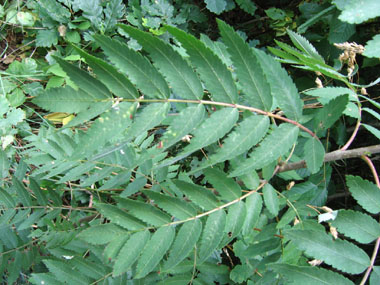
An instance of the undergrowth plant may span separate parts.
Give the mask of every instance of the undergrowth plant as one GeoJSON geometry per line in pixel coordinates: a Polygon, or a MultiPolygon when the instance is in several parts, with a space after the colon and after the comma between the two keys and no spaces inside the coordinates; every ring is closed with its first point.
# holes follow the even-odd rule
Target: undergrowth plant
{"type": "MultiPolygon", "coordinates": [[[[70,114],[60,127],[54,126],[42,119],[38,132],[28,136],[17,169],[11,169],[13,178],[4,181],[0,193],[1,214],[0,249],[0,271],[4,282],[27,281],[33,284],[229,284],[350,284],[361,279],[363,285],[370,278],[371,284],[379,284],[380,270],[374,264],[380,241],[380,226],[374,217],[380,212],[380,187],[376,170],[368,155],[380,152],[379,146],[348,150],[362,124],[378,138],[378,130],[361,122],[362,98],[379,108],[379,104],[367,96],[363,86],[352,83],[355,67],[349,73],[332,68],[310,43],[297,33],[287,31],[294,47],[277,41],[279,49],[269,49],[282,61],[333,80],[335,85],[324,86],[319,78],[318,88],[299,92],[290,75],[273,56],[261,50],[252,48],[225,22],[217,21],[221,37],[227,51],[218,56],[202,41],[176,27],[164,26],[174,40],[172,45],[151,34],[126,25],[118,26],[142,46],[142,52],[135,51],[120,40],[103,35],[93,35],[94,42],[101,47],[105,57],[94,57],[73,44],[73,48],[88,67],[88,71],[59,57],[53,57],[70,79],[70,85],[47,89],[32,100],[33,104],[48,112],[70,114]],[[328,161],[361,156],[368,164],[376,183],[351,174],[345,177],[348,189],[361,208],[353,210],[325,208],[332,169],[328,161]],[[353,134],[338,150],[331,152],[328,143],[329,129],[345,117],[357,121],[353,134]],[[376,244],[369,250],[367,245],[376,240],[376,244]]],[[[349,56],[363,51],[359,48],[350,46],[349,56]]],[[[379,119],[378,113],[367,107],[368,112],[379,119]]]]}

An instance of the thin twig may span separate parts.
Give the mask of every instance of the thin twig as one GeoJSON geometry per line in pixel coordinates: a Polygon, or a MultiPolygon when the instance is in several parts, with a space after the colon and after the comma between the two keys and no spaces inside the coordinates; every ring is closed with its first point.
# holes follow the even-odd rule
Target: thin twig
{"type": "MultiPolygon", "coordinates": [[[[376,241],[375,248],[374,248],[370,262],[370,264],[367,269],[363,278],[360,284],[360,285],[364,285],[368,279],[369,276],[372,270],[376,259],[380,244],[380,237],[378,237],[376,241]]],[[[376,169],[373,164],[372,162],[367,156],[363,155],[362,156],[361,158],[367,163],[373,174],[376,184],[380,191],[380,184],[378,175],[376,169]]]]}
{"type": "Polygon", "coordinates": [[[372,159],[369,159],[366,155],[362,155],[361,158],[368,164],[369,168],[370,168],[375,180],[376,184],[380,191],[380,183],[378,175],[376,169],[371,160],[372,159]]]}
{"type": "MultiPolygon", "coordinates": [[[[344,159],[361,157],[362,155],[380,153],[380,145],[375,145],[371,146],[365,147],[349,150],[337,150],[326,154],[324,159],[324,163],[325,162],[340,160],[344,159]]],[[[283,165],[280,167],[279,172],[283,172],[303,168],[307,168],[307,166],[305,160],[300,161],[283,165]]]]}

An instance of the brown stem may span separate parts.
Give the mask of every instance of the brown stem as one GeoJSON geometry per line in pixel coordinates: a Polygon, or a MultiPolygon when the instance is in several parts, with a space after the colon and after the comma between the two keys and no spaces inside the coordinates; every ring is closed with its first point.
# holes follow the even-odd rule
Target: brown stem
{"type": "MultiPolygon", "coordinates": [[[[366,271],[360,284],[360,285],[364,285],[368,279],[369,276],[371,271],[372,271],[378,252],[380,244],[380,237],[378,237],[376,241],[375,248],[374,248],[370,262],[370,264],[366,271]]],[[[380,184],[378,175],[376,169],[373,164],[372,162],[367,156],[363,155],[362,154],[362,159],[367,163],[370,168],[376,182],[376,184],[380,191],[380,184]]]]}
{"type": "MultiPolygon", "coordinates": [[[[371,154],[380,153],[380,145],[374,145],[372,146],[365,147],[349,150],[337,150],[326,154],[324,160],[324,162],[334,161],[344,159],[360,157],[363,155],[367,154],[371,154]]],[[[293,163],[286,164],[281,166],[278,172],[283,172],[307,167],[305,160],[304,160],[293,163]]]]}
{"type": "Polygon", "coordinates": [[[362,155],[361,158],[368,164],[369,168],[370,168],[375,180],[376,184],[380,191],[380,183],[378,175],[376,169],[371,160],[372,159],[369,159],[366,155],[362,155]]]}

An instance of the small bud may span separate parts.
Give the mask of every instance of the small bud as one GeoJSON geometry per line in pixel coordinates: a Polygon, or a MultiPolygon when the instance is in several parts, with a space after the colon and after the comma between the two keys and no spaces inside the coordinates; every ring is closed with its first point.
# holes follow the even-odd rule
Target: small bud
{"type": "Polygon", "coordinates": [[[62,37],[65,37],[67,29],[65,25],[60,25],[58,28],[59,35],[62,37]]]}
{"type": "Polygon", "coordinates": [[[339,238],[338,237],[338,232],[336,228],[332,226],[330,226],[330,232],[334,238],[335,239],[339,238]]]}
{"type": "Polygon", "coordinates": [[[365,88],[363,86],[361,89],[361,94],[364,95],[368,95],[368,94],[365,88]]]}
{"type": "Polygon", "coordinates": [[[326,206],[323,206],[321,209],[328,213],[330,213],[334,211],[330,208],[326,206]]]}
{"type": "Polygon", "coordinates": [[[184,142],[190,143],[190,141],[192,137],[191,135],[186,135],[180,139],[184,142]]]}
{"type": "Polygon", "coordinates": [[[323,88],[323,86],[322,82],[319,78],[318,76],[315,81],[316,85],[317,83],[317,88],[323,88]]]}
{"type": "Polygon", "coordinates": [[[315,259],[307,262],[312,266],[318,266],[324,262],[321,260],[315,259]]]}
{"type": "Polygon", "coordinates": [[[287,190],[290,190],[295,184],[294,180],[293,182],[292,180],[286,187],[287,190]]]}

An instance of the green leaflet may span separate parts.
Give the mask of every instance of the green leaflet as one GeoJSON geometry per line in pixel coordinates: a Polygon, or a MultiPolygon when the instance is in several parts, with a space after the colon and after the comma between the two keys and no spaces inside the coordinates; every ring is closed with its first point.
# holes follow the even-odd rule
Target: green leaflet
{"type": "Polygon", "coordinates": [[[296,284],[321,285],[321,284],[330,285],[332,284],[337,285],[353,285],[354,283],[350,281],[350,280],[335,272],[322,268],[307,266],[299,266],[287,264],[272,264],[274,263],[268,265],[269,268],[282,275],[286,278],[287,281],[296,284]]]}
{"type": "Polygon", "coordinates": [[[193,131],[204,119],[205,111],[204,107],[201,103],[197,105],[188,107],[182,110],[176,118],[172,122],[167,130],[161,139],[162,144],[162,148],[165,149],[171,146],[193,131]]]}
{"type": "Polygon", "coordinates": [[[160,285],[184,285],[189,284],[189,283],[192,279],[193,284],[196,284],[191,273],[187,273],[183,274],[177,274],[173,276],[169,276],[169,277],[155,284],[160,285]]]}
{"type": "Polygon", "coordinates": [[[243,201],[239,201],[228,208],[228,212],[226,220],[226,223],[223,235],[223,239],[221,243],[220,242],[220,247],[223,247],[239,234],[243,226],[246,216],[246,206],[244,202],[243,201]]]}
{"type": "Polygon", "coordinates": [[[136,107],[136,104],[125,102],[121,102],[120,104],[108,111],[103,114],[93,123],[88,131],[81,137],[80,142],[77,146],[73,155],[73,157],[81,158],[85,156],[90,156],[95,151],[99,149],[110,140],[110,138],[116,137],[120,134],[132,123],[131,116],[133,114],[136,107]]]}
{"type": "Polygon", "coordinates": [[[225,11],[227,3],[226,4],[226,0],[205,0],[206,6],[208,10],[218,15],[224,11],[225,11]]]}
{"type": "Polygon", "coordinates": [[[224,108],[215,112],[200,125],[193,133],[194,137],[191,141],[190,145],[185,148],[183,152],[189,154],[193,152],[209,145],[215,142],[222,137],[228,132],[232,129],[238,118],[238,110],[235,108],[224,108]]]}
{"type": "Polygon", "coordinates": [[[93,97],[97,99],[107,99],[112,97],[111,94],[105,85],[98,80],[91,76],[88,72],[84,71],[62,59],[57,57],[52,56],[58,62],[61,67],[67,74],[70,78],[79,88],[93,97]]]}
{"type": "Polygon", "coordinates": [[[153,226],[160,226],[171,222],[170,216],[165,213],[152,205],[137,201],[129,199],[119,198],[121,197],[114,197],[118,203],[118,205],[126,209],[130,214],[143,221],[153,226]]]}
{"type": "Polygon", "coordinates": [[[227,137],[223,142],[223,147],[217,150],[215,154],[212,154],[209,158],[209,160],[205,163],[204,168],[212,165],[223,161],[228,160],[241,154],[248,150],[253,146],[257,144],[263,137],[266,133],[269,127],[269,118],[265,116],[256,115],[258,116],[251,116],[243,120],[227,137]]]}
{"type": "Polygon", "coordinates": [[[252,1],[246,0],[235,0],[235,1],[239,6],[240,8],[249,14],[253,16],[257,8],[257,7],[252,1]]]}
{"type": "Polygon", "coordinates": [[[80,274],[73,274],[72,268],[73,267],[68,264],[62,261],[50,259],[45,259],[47,260],[43,260],[44,263],[51,273],[53,273],[56,279],[63,281],[68,284],[72,283],[79,284],[89,284],[90,280],[84,276],[80,274]]]}
{"type": "Polygon", "coordinates": [[[198,257],[197,263],[199,264],[204,262],[213,252],[217,248],[223,237],[223,232],[225,227],[226,221],[226,215],[224,210],[218,210],[208,216],[202,235],[200,242],[198,257]]]}
{"type": "Polygon", "coordinates": [[[201,82],[196,74],[188,64],[180,55],[180,54],[165,42],[149,33],[133,28],[132,26],[120,25],[120,27],[128,33],[132,37],[137,40],[150,55],[153,61],[153,63],[160,71],[164,75],[176,94],[185,99],[201,99],[203,95],[203,90],[201,82]]]}
{"type": "Polygon", "coordinates": [[[291,40],[295,46],[309,56],[313,58],[322,62],[324,62],[324,60],[318,53],[314,47],[314,46],[311,45],[309,41],[302,36],[290,30],[287,30],[287,32],[291,40]]]}
{"type": "Polygon", "coordinates": [[[203,82],[215,101],[230,103],[237,103],[237,90],[231,73],[216,55],[200,41],[193,36],[171,26],[166,26],[167,30],[179,41],[186,50],[187,53],[190,57],[191,62],[197,70],[203,82]]]}
{"type": "Polygon", "coordinates": [[[371,133],[379,139],[380,139],[380,130],[379,130],[374,127],[370,125],[364,124],[362,123],[361,125],[363,126],[371,133]]]}
{"type": "Polygon", "coordinates": [[[127,231],[114,224],[110,223],[106,224],[104,224],[92,226],[79,233],[78,237],[83,240],[91,244],[97,245],[106,244],[115,239],[119,237],[127,235],[127,231]]]}
{"type": "Polygon", "coordinates": [[[200,40],[218,56],[222,61],[225,65],[229,67],[232,66],[232,62],[226,46],[223,42],[219,41],[212,41],[207,35],[203,34],[200,35],[200,40]]]}
{"type": "Polygon", "coordinates": [[[280,57],[284,58],[286,60],[282,60],[282,62],[294,64],[301,64],[300,68],[314,71],[318,71],[332,78],[345,82],[348,80],[341,74],[331,67],[326,64],[322,61],[318,59],[313,58],[297,49],[290,46],[284,43],[275,40],[278,46],[283,49],[283,51],[269,47],[268,48],[271,52],[280,57]]]}
{"type": "Polygon", "coordinates": [[[348,104],[348,95],[342,95],[332,100],[321,109],[318,112],[315,118],[314,124],[316,129],[322,130],[330,128],[340,117],[345,109],[347,104],[348,104]]]}
{"type": "Polygon", "coordinates": [[[380,47],[379,49],[380,43],[380,35],[378,34],[374,36],[372,40],[370,40],[366,43],[365,50],[363,54],[364,55],[367,57],[372,57],[379,58],[380,56],[380,47]]]}
{"type": "Polygon", "coordinates": [[[33,273],[32,272],[31,277],[28,281],[33,284],[42,284],[43,282],[46,284],[58,284],[56,285],[64,284],[66,283],[61,282],[56,279],[52,273],[33,273]]]}
{"type": "Polygon", "coordinates": [[[279,200],[276,191],[271,184],[266,184],[263,189],[264,202],[266,206],[269,211],[273,216],[277,216],[279,211],[279,200]]]}
{"type": "Polygon", "coordinates": [[[118,208],[118,207],[108,204],[97,204],[96,207],[102,215],[103,215],[114,223],[120,226],[129,230],[139,230],[143,229],[147,226],[139,220],[118,208]]]}
{"type": "Polygon", "coordinates": [[[128,270],[135,262],[144,248],[146,244],[150,238],[150,234],[149,231],[141,231],[133,234],[123,246],[120,251],[115,261],[115,264],[113,270],[113,276],[117,276],[122,274],[128,270]]]}
{"type": "Polygon", "coordinates": [[[245,202],[247,211],[245,220],[243,225],[242,234],[245,236],[249,235],[258,222],[260,213],[261,213],[262,207],[262,199],[260,194],[256,192],[255,192],[248,197],[245,202]]]}
{"type": "Polygon", "coordinates": [[[30,215],[23,221],[17,226],[17,230],[20,231],[30,228],[32,225],[38,222],[42,219],[43,219],[42,216],[45,215],[45,209],[34,209],[33,213],[30,215]]]}
{"type": "MultiPolygon", "coordinates": [[[[45,195],[43,191],[41,189],[39,185],[35,179],[31,177],[29,177],[29,183],[30,181],[29,187],[33,192],[37,199],[37,202],[41,205],[48,205],[48,200],[45,195]]],[[[2,200],[1,198],[0,200],[2,200]]]]}
{"type": "Polygon", "coordinates": [[[365,210],[373,214],[376,214],[380,212],[380,192],[377,186],[369,181],[365,180],[358,176],[346,175],[346,180],[348,188],[352,195],[355,199],[365,210]]]}
{"type": "Polygon", "coordinates": [[[345,240],[341,240],[339,239],[333,240],[331,236],[323,232],[311,230],[290,230],[285,232],[285,236],[294,242],[297,247],[305,252],[309,256],[323,261],[341,271],[352,274],[360,274],[369,266],[370,260],[366,253],[361,249],[355,245],[345,240]]]}
{"type": "Polygon", "coordinates": [[[91,95],[87,93],[80,89],[79,90],[75,90],[68,86],[64,87],[56,88],[49,89],[42,93],[32,100],[33,103],[37,105],[46,110],[53,112],[57,112],[78,113],[87,109],[92,105],[102,100],[91,95]]]}
{"type": "Polygon", "coordinates": [[[131,172],[129,171],[120,171],[122,172],[118,172],[118,174],[114,176],[112,176],[99,188],[97,189],[101,190],[112,189],[124,184],[128,183],[128,180],[129,182],[131,176],[131,172]]]}
{"type": "Polygon", "coordinates": [[[380,226],[378,222],[370,216],[366,214],[357,211],[347,210],[339,210],[337,216],[335,220],[331,221],[332,226],[336,227],[340,233],[342,233],[346,236],[351,238],[361,243],[369,243],[376,239],[376,238],[380,237],[380,226]]]}
{"type": "Polygon", "coordinates": [[[124,198],[134,194],[143,189],[146,184],[147,180],[145,177],[137,177],[133,182],[129,183],[127,187],[125,189],[120,195],[120,197],[124,198]]]}
{"type": "Polygon", "coordinates": [[[16,203],[10,194],[2,188],[0,186],[0,205],[2,205],[8,208],[12,208],[16,206],[16,203]]]}
{"type": "Polygon", "coordinates": [[[279,247],[281,243],[279,238],[271,237],[263,240],[258,240],[258,242],[250,245],[250,246],[246,248],[244,252],[242,252],[240,257],[253,258],[260,255],[264,255],[266,253],[274,250],[279,247]]]}
{"type": "Polygon", "coordinates": [[[304,146],[304,153],[306,164],[311,173],[313,174],[319,171],[320,168],[323,164],[325,153],[325,151],[321,141],[315,138],[311,137],[312,138],[308,138],[304,146]]]}
{"type": "MultiPolygon", "coordinates": [[[[340,20],[353,24],[359,24],[369,19],[374,18],[380,15],[380,6],[378,0],[365,0],[360,2],[353,0],[345,1],[344,0],[345,4],[343,8],[337,3],[335,3],[339,9],[343,11],[339,17],[340,20]]],[[[334,2],[339,2],[335,0],[334,2]]]]}
{"type": "Polygon", "coordinates": [[[103,180],[108,177],[110,177],[112,173],[117,171],[120,169],[117,167],[110,166],[106,166],[99,169],[95,169],[89,176],[84,179],[83,180],[80,184],[83,187],[91,187],[91,185],[93,185],[97,182],[103,180]]]}
{"type": "Polygon", "coordinates": [[[199,238],[202,230],[202,224],[200,220],[196,219],[197,220],[189,221],[182,225],[173,244],[173,246],[171,247],[168,260],[165,262],[164,267],[162,271],[166,271],[174,267],[184,260],[190,253],[193,249],[199,238]]]}
{"type": "Polygon", "coordinates": [[[95,35],[94,38],[101,47],[112,63],[121,71],[127,74],[128,78],[145,94],[143,95],[149,98],[162,98],[160,99],[168,98],[170,94],[169,88],[164,78],[153,66],[148,60],[139,53],[132,50],[120,42],[101,35],[95,35]]]}
{"type": "Polygon", "coordinates": [[[63,183],[67,181],[73,181],[79,179],[82,175],[91,170],[95,167],[95,163],[91,161],[83,163],[82,163],[77,166],[74,167],[67,172],[59,181],[61,183],[63,183]]]}
{"type": "Polygon", "coordinates": [[[124,235],[119,238],[113,239],[105,248],[103,252],[103,262],[109,262],[116,259],[117,256],[122,248],[126,243],[129,238],[129,235],[124,235]]]}
{"type": "Polygon", "coordinates": [[[262,68],[269,83],[270,87],[271,93],[277,104],[288,118],[298,121],[301,119],[302,115],[303,103],[299,96],[297,88],[288,73],[285,69],[281,67],[280,63],[276,61],[273,57],[258,49],[254,49],[252,50],[259,62],[262,68]]]}
{"type": "Polygon", "coordinates": [[[130,129],[128,129],[126,137],[128,137],[131,139],[160,124],[165,118],[168,112],[170,107],[170,103],[155,103],[146,106],[139,112],[137,114],[130,129]]]}
{"type": "Polygon", "coordinates": [[[219,206],[219,202],[215,195],[209,190],[203,187],[190,183],[180,180],[172,180],[173,183],[187,196],[195,203],[201,207],[206,210],[210,210],[218,207],[219,206]]]}
{"type": "Polygon", "coordinates": [[[362,111],[365,111],[369,113],[373,116],[378,120],[380,121],[380,114],[371,109],[364,107],[366,108],[362,108],[362,111]]]}
{"type": "Polygon", "coordinates": [[[253,169],[259,169],[266,166],[280,157],[280,156],[285,154],[292,146],[295,143],[298,136],[298,127],[287,123],[282,124],[266,137],[256,149],[250,154],[250,158],[246,159],[239,167],[232,171],[232,173],[228,176],[233,177],[238,176],[244,174],[253,169]]]}
{"type": "Polygon", "coordinates": [[[88,260],[81,257],[77,257],[75,258],[70,260],[70,265],[74,268],[81,274],[93,279],[97,280],[101,278],[107,274],[106,268],[102,265],[88,260]]]}
{"type": "Polygon", "coordinates": [[[241,189],[239,185],[232,178],[228,178],[226,173],[217,169],[218,168],[209,168],[204,171],[204,173],[208,182],[212,184],[215,189],[219,194],[221,198],[227,201],[231,201],[240,197],[241,195],[241,189]]]}
{"type": "Polygon", "coordinates": [[[114,94],[119,97],[132,99],[139,97],[138,93],[136,89],[126,76],[118,72],[116,68],[106,62],[87,53],[81,49],[73,45],[73,47],[79,54],[79,55],[85,59],[87,64],[92,68],[94,73],[97,75],[97,79],[101,82],[114,94]]]}
{"type": "Polygon", "coordinates": [[[197,213],[196,208],[189,203],[180,198],[174,197],[169,196],[150,191],[146,193],[151,200],[161,208],[170,214],[178,219],[183,220],[195,216],[197,213]]]}
{"type": "Polygon", "coordinates": [[[179,160],[184,158],[194,152],[215,142],[222,137],[228,132],[232,129],[238,118],[239,114],[236,108],[224,108],[215,112],[208,118],[197,128],[193,132],[194,137],[191,139],[190,143],[178,156],[174,158],[170,158],[163,162],[161,166],[166,166],[174,163],[179,160]]]}
{"type": "Polygon", "coordinates": [[[111,100],[110,102],[100,102],[92,103],[89,107],[88,109],[84,110],[75,116],[69,123],[64,126],[65,128],[69,128],[83,123],[88,121],[94,118],[111,108],[112,104],[111,100]]]}
{"type": "Polygon", "coordinates": [[[256,57],[253,53],[252,50],[244,40],[235,32],[233,28],[220,20],[216,20],[222,36],[223,42],[227,45],[229,53],[233,62],[236,74],[245,96],[244,97],[251,106],[263,110],[270,111],[272,106],[272,98],[269,84],[259,63],[256,57]]]}
{"type": "Polygon", "coordinates": [[[326,104],[336,97],[347,94],[349,95],[349,100],[354,102],[358,102],[358,99],[356,93],[352,90],[348,88],[342,87],[325,87],[321,88],[318,88],[306,91],[305,90],[305,94],[316,97],[318,97],[318,101],[322,103],[322,104],[326,104]]]}
{"type": "Polygon", "coordinates": [[[133,278],[139,279],[144,277],[153,270],[156,266],[161,260],[170,247],[173,241],[175,234],[175,229],[170,226],[166,226],[160,228],[155,232],[150,240],[146,245],[143,250],[137,264],[136,270],[136,274],[133,278]]]}
{"type": "Polygon", "coordinates": [[[375,285],[380,283],[380,266],[374,266],[372,271],[371,274],[370,280],[369,284],[371,285],[375,285]]]}
{"type": "MultiPolygon", "coordinates": [[[[17,176],[13,176],[12,181],[13,187],[18,195],[18,197],[22,203],[24,207],[31,206],[32,206],[32,202],[30,193],[26,190],[22,183],[15,177],[17,176]]],[[[6,200],[9,201],[9,199],[6,200]]]]}

